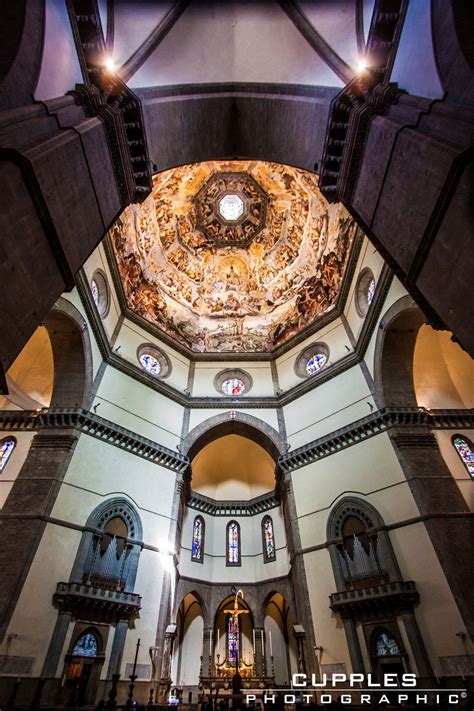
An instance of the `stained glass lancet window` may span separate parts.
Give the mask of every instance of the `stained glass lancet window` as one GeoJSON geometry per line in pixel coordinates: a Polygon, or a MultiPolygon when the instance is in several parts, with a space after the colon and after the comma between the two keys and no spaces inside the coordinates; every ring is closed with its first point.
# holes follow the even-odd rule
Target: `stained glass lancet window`
{"type": "Polygon", "coordinates": [[[203,562],[203,554],[204,532],[204,521],[201,516],[197,516],[194,520],[193,528],[192,547],[192,561],[203,562]]]}
{"type": "Polygon", "coordinates": [[[274,537],[273,524],[272,520],[270,516],[265,516],[262,522],[262,529],[264,552],[264,556],[265,562],[275,560],[276,556],[275,544],[274,537]]]}
{"type": "Polygon", "coordinates": [[[474,452],[472,443],[466,438],[460,435],[455,435],[452,439],[453,444],[459,456],[463,462],[471,476],[474,477],[474,452]]]}
{"type": "Polygon", "coordinates": [[[226,557],[227,565],[240,565],[240,527],[236,521],[231,521],[227,526],[227,555],[226,557]]]}
{"type": "Polygon", "coordinates": [[[386,632],[380,632],[375,641],[375,649],[377,656],[395,656],[400,655],[400,650],[398,645],[394,637],[386,632]]]}
{"type": "Polygon", "coordinates": [[[4,469],[16,445],[16,441],[13,437],[9,437],[0,440],[0,474],[4,469]]]}
{"type": "Polygon", "coordinates": [[[233,615],[229,614],[227,623],[228,661],[229,666],[236,667],[237,657],[240,641],[239,628],[239,618],[236,622],[233,615]]]}
{"type": "Polygon", "coordinates": [[[78,656],[95,657],[98,653],[98,643],[97,638],[91,631],[82,635],[77,641],[74,647],[72,654],[78,656]]]}

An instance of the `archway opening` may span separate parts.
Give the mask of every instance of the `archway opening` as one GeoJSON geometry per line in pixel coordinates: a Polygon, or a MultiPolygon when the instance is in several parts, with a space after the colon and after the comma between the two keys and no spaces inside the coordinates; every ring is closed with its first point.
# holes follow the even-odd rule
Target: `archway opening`
{"type": "Polygon", "coordinates": [[[215,618],[213,639],[214,661],[218,676],[233,676],[237,668],[242,677],[251,677],[254,664],[254,627],[252,613],[246,601],[239,596],[238,601],[238,609],[243,612],[237,615],[237,619],[228,611],[234,608],[235,597],[232,595],[225,598],[218,607],[215,618]]]}
{"type": "Polygon", "coordinates": [[[259,444],[239,434],[228,434],[217,439],[204,446],[196,455],[192,461],[192,483],[193,491],[216,500],[249,500],[273,490],[275,486],[275,462],[268,452],[259,444]]]}
{"type": "Polygon", "coordinates": [[[289,604],[281,593],[275,591],[267,600],[264,612],[265,646],[267,665],[267,675],[274,676],[276,687],[288,688],[292,673],[297,671],[297,647],[293,629],[293,620],[289,604]]]}
{"type": "Polygon", "coordinates": [[[54,364],[52,347],[48,332],[44,326],[40,326],[36,330],[8,370],[6,376],[8,391],[8,395],[0,396],[0,409],[8,409],[13,405],[22,409],[31,410],[49,406],[52,398],[54,379],[54,364]]]}
{"type": "Polygon", "coordinates": [[[196,594],[190,592],[185,595],[178,609],[176,637],[172,658],[171,676],[173,680],[174,697],[190,703],[189,694],[191,692],[191,701],[197,701],[197,697],[199,684],[201,656],[203,652],[203,645],[204,613],[200,599],[196,594]]]}

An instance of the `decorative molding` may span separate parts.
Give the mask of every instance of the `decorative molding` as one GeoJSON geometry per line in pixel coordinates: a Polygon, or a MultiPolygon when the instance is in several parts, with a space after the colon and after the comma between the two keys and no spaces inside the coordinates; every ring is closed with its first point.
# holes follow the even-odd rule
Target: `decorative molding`
{"type": "MultiPolygon", "coordinates": [[[[407,425],[412,428],[417,427],[435,429],[471,429],[474,425],[474,409],[458,410],[433,410],[429,412],[421,408],[386,407],[339,429],[280,457],[278,464],[279,468],[285,472],[293,471],[368,439],[392,428],[407,425]]],[[[428,446],[433,446],[430,437],[428,446]]]]}
{"type": "MultiPolygon", "coordinates": [[[[124,428],[81,408],[45,408],[41,411],[0,411],[0,429],[8,431],[29,431],[59,429],[74,429],[120,448],[154,463],[177,472],[184,472],[188,466],[188,459],[179,453],[171,450],[149,439],[124,428]]],[[[71,443],[75,438],[62,435],[53,436],[43,435],[34,439],[32,446],[41,448],[64,447],[71,448],[71,443]]]]}
{"type": "Polygon", "coordinates": [[[352,619],[356,621],[371,621],[384,618],[388,615],[392,616],[405,612],[411,612],[420,599],[414,581],[395,581],[376,586],[339,592],[330,595],[330,609],[344,619],[352,619]]]}
{"type": "MultiPolygon", "coordinates": [[[[293,451],[280,455],[277,465],[279,473],[292,472],[313,462],[352,446],[388,430],[393,427],[408,426],[412,429],[418,427],[433,430],[468,430],[474,428],[474,409],[455,410],[426,410],[422,408],[386,407],[307,444],[293,451]]],[[[39,431],[54,429],[74,429],[113,445],[140,457],[181,474],[186,474],[190,465],[189,458],[183,454],[171,450],[153,441],[81,408],[44,408],[41,412],[31,411],[0,410],[0,430],[8,432],[39,431]]],[[[33,441],[48,440],[54,446],[55,438],[42,435],[33,441]]],[[[430,437],[428,446],[432,446],[430,437]]],[[[196,428],[189,434],[195,433],[196,428]]]]}
{"type": "Polygon", "coordinates": [[[195,492],[191,492],[190,499],[186,502],[188,507],[200,512],[215,516],[255,516],[277,507],[280,505],[280,500],[276,490],[247,501],[219,501],[195,492]]]}
{"type": "Polygon", "coordinates": [[[53,597],[53,603],[55,607],[64,612],[68,612],[78,619],[85,619],[89,621],[108,622],[116,622],[121,619],[132,620],[137,616],[141,607],[141,596],[135,593],[99,588],[92,585],[72,582],[59,582],[53,597]]]}

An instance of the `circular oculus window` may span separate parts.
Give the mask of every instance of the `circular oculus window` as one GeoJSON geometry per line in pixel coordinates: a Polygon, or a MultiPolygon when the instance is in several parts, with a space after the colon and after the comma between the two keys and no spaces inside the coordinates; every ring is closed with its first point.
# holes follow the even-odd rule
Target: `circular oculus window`
{"type": "Polygon", "coordinates": [[[165,378],[171,373],[171,364],[167,355],[151,344],[142,344],[137,350],[137,358],[142,368],[151,375],[156,378],[165,378]]]}
{"type": "Polygon", "coordinates": [[[249,391],[253,384],[251,376],[244,371],[238,370],[223,370],[214,378],[214,388],[220,393],[230,397],[238,397],[249,391]]]}
{"type": "Polygon", "coordinates": [[[357,283],[355,295],[355,299],[356,311],[361,318],[365,317],[373,300],[376,286],[375,278],[370,268],[364,268],[360,274],[357,283]]]}
{"type": "Polygon", "coordinates": [[[239,195],[234,193],[228,193],[221,198],[218,203],[218,212],[225,220],[230,222],[237,221],[242,215],[244,211],[244,205],[243,201],[239,195]]]}
{"type": "Polygon", "coordinates": [[[98,312],[101,318],[105,318],[109,312],[110,302],[110,297],[108,285],[106,277],[103,271],[98,269],[94,273],[91,280],[90,285],[92,296],[98,312]]]}
{"type": "Polygon", "coordinates": [[[321,370],[327,365],[329,357],[329,347],[324,343],[313,343],[302,351],[297,358],[295,364],[295,373],[302,378],[307,378],[313,376],[321,370]]]}

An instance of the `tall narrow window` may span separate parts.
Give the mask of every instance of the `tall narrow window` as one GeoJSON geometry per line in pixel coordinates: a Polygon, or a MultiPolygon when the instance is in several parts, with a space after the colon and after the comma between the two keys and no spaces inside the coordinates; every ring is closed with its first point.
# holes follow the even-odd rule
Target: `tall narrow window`
{"type": "Polygon", "coordinates": [[[16,445],[16,440],[12,437],[8,437],[0,440],[0,474],[4,470],[9,459],[16,445]]]}
{"type": "Polygon", "coordinates": [[[98,641],[96,635],[92,632],[86,632],[80,636],[75,645],[73,649],[72,654],[76,656],[96,657],[98,653],[98,641]]]}
{"type": "Polygon", "coordinates": [[[204,546],[204,538],[205,524],[203,519],[201,516],[197,516],[194,520],[193,526],[192,549],[192,560],[196,562],[203,562],[204,546]]]}
{"type": "Polygon", "coordinates": [[[241,562],[240,549],[240,529],[239,524],[235,521],[230,521],[227,526],[226,536],[227,546],[226,562],[228,566],[240,566],[241,562]]]}
{"type": "Polygon", "coordinates": [[[457,434],[452,437],[453,444],[459,456],[463,462],[467,470],[472,477],[474,477],[474,452],[473,445],[467,437],[457,434]]]}
{"type": "Polygon", "coordinates": [[[237,658],[240,657],[240,641],[239,618],[236,622],[233,615],[229,613],[227,620],[227,653],[229,666],[234,667],[237,665],[237,658]]]}
{"type": "Polygon", "coordinates": [[[375,651],[377,656],[399,656],[401,652],[397,642],[391,634],[382,630],[377,636],[374,643],[375,651]]]}
{"type": "Polygon", "coordinates": [[[264,562],[268,562],[272,561],[276,559],[276,554],[274,536],[273,524],[272,520],[270,516],[265,516],[262,521],[262,534],[263,544],[264,562]]]}

